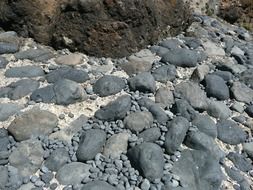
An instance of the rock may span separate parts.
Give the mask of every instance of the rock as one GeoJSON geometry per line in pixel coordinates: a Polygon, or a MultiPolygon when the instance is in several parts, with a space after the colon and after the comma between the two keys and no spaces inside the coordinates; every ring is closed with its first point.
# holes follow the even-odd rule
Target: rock
{"type": "Polygon", "coordinates": [[[153,117],[151,113],[149,112],[144,111],[142,112],[136,112],[132,113],[125,118],[124,121],[125,127],[129,129],[133,132],[137,132],[136,133],[143,131],[146,128],[150,128],[153,123],[153,117]]]}
{"type": "Polygon", "coordinates": [[[231,110],[222,102],[216,101],[211,101],[209,102],[208,103],[207,112],[210,116],[221,119],[225,119],[229,118],[232,114],[231,110]]]}
{"type": "Polygon", "coordinates": [[[40,83],[38,81],[30,79],[22,79],[16,82],[11,83],[8,87],[11,88],[8,92],[8,97],[12,100],[17,100],[25,96],[26,96],[37,89],[39,87],[40,83]]]}
{"type": "Polygon", "coordinates": [[[21,186],[23,182],[22,180],[23,176],[21,176],[19,170],[17,168],[10,165],[8,165],[9,177],[7,187],[8,185],[10,189],[17,189],[21,186]]]}
{"type": "Polygon", "coordinates": [[[41,88],[37,89],[31,93],[30,99],[36,102],[52,103],[56,103],[56,99],[54,90],[54,86],[52,85],[48,85],[48,86],[41,88]]]}
{"type": "Polygon", "coordinates": [[[190,126],[190,124],[186,118],[179,116],[175,118],[167,125],[168,131],[165,136],[165,144],[164,144],[166,152],[170,154],[172,154],[176,151],[177,151],[180,146],[184,140],[186,133],[188,130],[190,126]]]}
{"type": "Polygon", "coordinates": [[[253,105],[248,106],[245,110],[245,111],[249,116],[253,118],[253,105]]]}
{"type": "Polygon", "coordinates": [[[144,72],[148,72],[151,70],[153,62],[156,60],[156,56],[149,50],[147,49],[145,49],[138,52],[128,57],[128,62],[120,65],[121,68],[130,76],[134,74],[138,74],[144,72]]]}
{"type": "Polygon", "coordinates": [[[225,156],[224,152],[222,151],[213,138],[199,131],[189,131],[184,142],[187,147],[197,150],[201,150],[206,152],[214,157],[219,160],[225,156]]]}
{"type": "Polygon", "coordinates": [[[68,164],[67,164],[60,168],[57,173],[56,175],[56,179],[58,180],[60,184],[64,185],[75,184],[81,184],[82,180],[90,175],[89,168],[90,170],[91,166],[80,162],[73,162],[68,164]]]}
{"type": "Polygon", "coordinates": [[[231,58],[225,58],[224,62],[220,63],[220,65],[216,65],[218,66],[216,68],[223,71],[228,71],[234,74],[239,74],[245,71],[246,70],[248,69],[243,65],[242,65],[235,63],[235,61],[231,58]]]}
{"type": "Polygon", "coordinates": [[[167,51],[162,57],[161,61],[164,63],[168,63],[176,66],[185,67],[194,67],[198,64],[197,63],[202,61],[203,60],[202,55],[198,52],[194,50],[191,50],[183,48],[179,48],[177,49],[172,49],[167,51]]]}
{"type": "Polygon", "coordinates": [[[125,88],[125,81],[119,77],[115,76],[106,75],[97,80],[95,84],[93,86],[93,91],[100,96],[103,97],[116,94],[121,91],[121,90],[125,88]]]}
{"type": "Polygon", "coordinates": [[[17,141],[21,141],[37,137],[40,135],[44,135],[48,134],[57,126],[58,122],[57,116],[54,114],[50,112],[43,110],[36,109],[32,109],[23,113],[23,114],[15,118],[13,122],[9,125],[8,130],[10,134],[12,134],[17,141]]]}
{"type": "Polygon", "coordinates": [[[241,172],[234,167],[231,167],[231,168],[225,165],[224,166],[225,170],[229,177],[234,180],[238,182],[238,183],[244,180],[244,176],[239,173],[241,172]]]}
{"type": "Polygon", "coordinates": [[[202,45],[202,43],[200,39],[193,37],[184,37],[183,40],[184,40],[186,45],[190,48],[196,49],[197,48],[202,45]]]}
{"type": "Polygon", "coordinates": [[[161,105],[162,108],[168,107],[173,104],[174,104],[175,100],[174,101],[174,96],[172,92],[172,91],[165,87],[160,87],[156,92],[155,97],[155,101],[157,104],[158,102],[160,106],[161,105]]]}
{"type": "Polygon", "coordinates": [[[253,69],[249,69],[245,71],[240,74],[240,81],[241,81],[251,88],[252,90],[253,88],[253,77],[252,72],[253,74],[253,69]]]}
{"type": "Polygon", "coordinates": [[[152,74],[155,80],[159,82],[166,83],[168,81],[173,81],[176,77],[176,72],[177,74],[176,67],[173,65],[167,64],[169,65],[164,65],[159,67],[152,72],[152,74]]]}
{"type": "Polygon", "coordinates": [[[60,168],[66,164],[67,164],[70,159],[68,152],[65,148],[59,148],[55,150],[54,150],[46,160],[45,159],[44,166],[46,166],[49,170],[53,171],[55,171],[57,172],[60,168]]]}
{"type": "Polygon", "coordinates": [[[179,114],[185,118],[189,121],[193,120],[196,117],[197,113],[194,109],[186,100],[180,99],[178,101],[177,99],[175,103],[172,108],[173,109],[171,109],[174,114],[179,114]]]}
{"type": "Polygon", "coordinates": [[[18,190],[39,190],[37,189],[36,188],[34,184],[30,182],[31,183],[24,184],[20,186],[18,190]]]}
{"type": "Polygon", "coordinates": [[[54,70],[50,72],[46,75],[46,78],[49,83],[54,83],[58,81],[59,80],[66,79],[74,81],[78,83],[83,83],[89,80],[89,76],[87,72],[83,70],[79,69],[72,68],[68,67],[64,67],[62,68],[61,68],[54,70]]]}
{"type": "Polygon", "coordinates": [[[234,82],[231,88],[231,89],[232,94],[236,100],[241,102],[250,103],[252,100],[253,102],[253,90],[245,85],[245,84],[238,82],[234,82]]]}
{"type": "Polygon", "coordinates": [[[39,169],[43,161],[43,157],[44,151],[43,149],[40,141],[32,139],[29,140],[25,141],[24,141],[19,144],[16,149],[13,150],[9,157],[9,161],[10,165],[16,167],[19,171],[20,173],[23,177],[32,175],[34,173],[39,169]]]}
{"type": "Polygon", "coordinates": [[[181,155],[180,159],[176,162],[175,163],[172,170],[173,174],[174,174],[180,177],[180,184],[184,184],[185,188],[181,188],[184,189],[194,190],[197,189],[219,189],[220,186],[224,177],[217,159],[214,158],[208,154],[208,152],[199,151],[193,150],[184,150],[181,155]]]}
{"type": "Polygon", "coordinates": [[[161,178],[163,174],[164,161],[162,149],[157,145],[152,143],[143,143],[134,147],[129,150],[128,151],[127,155],[133,167],[137,169],[143,177],[147,178],[148,180],[153,181],[158,178],[161,178]]]}
{"type": "Polygon", "coordinates": [[[150,128],[145,130],[139,134],[139,138],[142,138],[144,142],[154,142],[160,138],[161,134],[161,132],[159,128],[155,127],[156,128],[150,128]]]}
{"type": "Polygon", "coordinates": [[[143,72],[129,79],[129,86],[132,91],[137,91],[137,90],[141,92],[155,92],[156,88],[155,80],[151,74],[147,72],[143,72]]]}
{"type": "Polygon", "coordinates": [[[180,96],[188,101],[192,107],[196,109],[205,110],[207,107],[207,102],[206,104],[207,98],[205,92],[200,88],[198,84],[191,82],[182,82],[175,86],[175,93],[179,94],[180,96]]]}
{"type": "Polygon", "coordinates": [[[96,181],[89,182],[82,187],[82,190],[116,190],[118,189],[113,186],[103,181],[99,181],[95,180],[96,181]]]}
{"type": "Polygon", "coordinates": [[[243,149],[252,160],[253,160],[253,142],[249,142],[247,143],[243,143],[243,149]]]}
{"type": "Polygon", "coordinates": [[[202,44],[205,50],[205,52],[208,56],[212,57],[213,56],[225,56],[225,52],[223,48],[218,46],[214,43],[210,41],[207,41],[202,44]]]}
{"type": "Polygon", "coordinates": [[[200,131],[214,138],[218,137],[217,136],[217,128],[215,122],[207,115],[197,115],[192,121],[192,125],[196,126],[199,130],[200,131]]]}
{"type": "Polygon", "coordinates": [[[7,157],[10,155],[6,154],[5,154],[8,150],[9,139],[8,135],[8,131],[6,129],[2,128],[0,128],[0,160],[3,159],[9,158],[7,157]]]}
{"type": "Polygon", "coordinates": [[[238,123],[236,123],[231,120],[220,120],[222,121],[218,121],[217,125],[218,135],[218,139],[225,143],[233,145],[236,145],[245,142],[247,135],[245,131],[236,124],[238,123]]]}
{"type": "Polygon", "coordinates": [[[248,159],[242,155],[237,153],[231,152],[227,155],[227,157],[230,161],[231,160],[238,169],[244,172],[247,172],[252,169],[252,162],[248,159]]]}
{"type": "Polygon", "coordinates": [[[210,74],[212,75],[208,75],[205,77],[206,89],[207,95],[213,97],[217,98],[219,100],[224,100],[229,99],[230,94],[229,93],[229,89],[224,80],[220,77],[216,75],[210,74]]]}
{"type": "Polygon", "coordinates": [[[87,97],[86,93],[83,88],[82,86],[75,82],[67,79],[63,79],[56,82],[53,87],[55,94],[56,103],[60,105],[67,105],[82,101],[86,99],[87,97]]]}
{"type": "Polygon", "coordinates": [[[195,81],[200,82],[203,80],[204,80],[205,76],[208,74],[210,69],[208,65],[199,65],[193,72],[191,76],[191,79],[195,81]]]}
{"type": "Polygon", "coordinates": [[[235,101],[231,107],[231,109],[240,113],[243,113],[244,112],[244,108],[242,104],[236,101],[235,101]]]}
{"type": "Polygon", "coordinates": [[[7,167],[4,166],[0,166],[0,188],[3,189],[4,189],[5,186],[8,182],[8,171],[7,167]]]}
{"type": "Polygon", "coordinates": [[[76,66],[77,65],[81,64],[82,60],[82,55],[74,53],[67,55],[62,55],[54,60],[56,61],[55,62],[60,65],[76,66]]]}
{"type": "Polygon", "coordinates": [[[6,42],[0,42],[0,54],[7,54],[15,53],[20,50],[19,49],[19,48],[17,44],[10,43],[6,42]]]}
{"type": "Polygon", "coordinates": [[[50,59],[53,58],[53,55],[50,50],[44,49],[27,49],[29,50],[22,51],[14,54],[14,55],[16,59],[20,59],[22,60],[27,59],[37,62],[45,62],[50,59]]]}
{"type": "Polygon", "coordinates": [[[23,107],[17,104],[11,103],[1,103],[0,106],[0,121],[4,121],[8,119],[10,116],[14,115],[20,111],[23,107]]]}
{"type": "Polygon", "coordinates": [[[123,57],[144,47],[155,42],[164,36],[166,36],[167,26],[171,26],[170,32],[173,36],[183,30],[186,26],[191,17],[189,9],[183,2],[171,2],[164,0],[155,3],[151,0],[145,1],[131,0],[123,1],[119,4],[116,2],[107,1],[104,3],[101,1],[65,1],[57,0],[53,2],[49,0],[44,1],[40,0],[35,2],[31,2],[24,0],[17,2],[10,2],[3,0],[0,4],[4,11],[0,17],[0,21],[5,28],[17,31],[24,36],[30,35],[37,41],[44,44],[52,46],[57,49],[69,48],[72,52],[77,51],[84,52],[94,56],[105,57],[123,57]],[[71,10],[75,16],[74,21],[71,15],[67,10],[71,10]],[[14,19],[15,23],[9,25],[14,19]]]}
{"type": "Polygon", "coordinates": [[[23,66],[10,68],[5,72],[5,76],[9,78],[15,78],[30,77],[28,78],[32,77],[36,77],[43,76],[45,75],[44,71],[41,67],[37,66],[30,65],[26,66],[23,66]]]}
{"type": "Polygon", "coordinates": [[[5,66],[9,63],[8,62],[5,57],[0,56],[0,69],[3,69],[7,67],[5,66]]]}
{"type": "Polygon", "coordinates": [[[154,119],[160,124],[165,124],[168,120],[169,119],[167,114],[159,105],[155,104],[153,105],[149,108],[149,110],[152,114],[154,119]]]}
{"type": "Polygon", "coordinates": [[[177,39],[167,39],[163,40],[163,41],[159,43],[159,46],[169,49],[176,49],[182,47],[184,44],[180,41],[177,39]]]}
{"type": "Polygon", "coordinates": [[[129,134],[127,133],[117,133],[119,134],[115,134],[108,139],[106,143],[103,151],[103,155],[104,155],[113,159],[118,158],[119,158],[122,153],[126,153],[127,152],[128,142],[129,134]]]}
{"type": "Polygon", "coordinates": [[[106,134],[104,131],[97,129],[92,129],[85,131],[81,136],[79,141],[79,145],[76,154],[78,161],[82,161],[82,162],[93,159],[98,153],[102,152],[103,147],[106,141],[106,134]]]}
{"type": "Polygon", "coordinates": [[[215,71],[213,74],[218,76],[222,78],[223,78],[224,81],[228,82],[232,80],[233,80],[234,77],[232,73],[228,71],[221,71],[217,70],[219,71],[215,71]]]}
{"type": "Polygon", "coordinates": [[[123,119],[126,115],[129,110],[130,110],[131,106],[131,99],[128,95],[124,95],[111,102],[102,108],[101,108],[95,112],[95,117],[101,120],[113,121],[114,120],[123,119]]]}

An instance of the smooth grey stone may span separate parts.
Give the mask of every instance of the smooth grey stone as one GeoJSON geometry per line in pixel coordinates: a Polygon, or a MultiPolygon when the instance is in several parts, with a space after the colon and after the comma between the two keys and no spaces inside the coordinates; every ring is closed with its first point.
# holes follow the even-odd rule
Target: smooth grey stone
{"type": "Polygon", "coordinates": [[[18,59],[24,60],[22,59],[27,59],[37,62],[45,62],[50,59],[54,57],[53,56],[52,52],[46,49],[27,49],[29,50],[19,52],[14,54],[15,58],[18,59]]]}
{"type": "Polygon", "coordinates": [[[159,46],[169,49],[174,49],[178,48],[182,46],[184,46],[184,44],[180,41],[177,39],[166,39],[159,43],[159,46]]]}
{"type": "Polygon", "coordinates": [[[10,165],[15,167],[18,168],[18,169],[20,173],[23,177],[32,175],[35,172],[39,169],[43,161],[43,155],[44,151],[43,149],[40,141],[32,139],[26,141],[24,141],[19,144],[16,149],[13,150],[9,157],[9,161],[10,165]]]}
{"type": "Polygon", "coordinates": [[[11,78],[17,78],[30,77],[28,78],[35,77],[44,76],[45,74],[43,69],[39,66],[28,65],[28,66],[13,67],[8,69],[7,71],[6,69],[5,75],[6,77],[11,78]]]}
{"type": "Polygon", "coordinates": [[[197,109],[204,110],[207,108],[207,102],[206,104],[207,98],[205,92],[201,89],[199,85],[193,82],[181,82],[175,86],[175,93],[181,96],[181,98],[183,98],[187,100],[193,108],[197,109]]]}
{"type": "Polygon", "coordinates": [[[8,182],[8,171],[7,167],[4,166],[0,166],[0,188],[3,189],[4,189],[5,186],[8,182]]]}
{"type": "Polygon", "coordinates": [[[125,81],[119,77],[115,76],[106,75],[97,80],[95,84],[93,86],[93,91],[100,96],[103,97],[116,94],[121,91],[121,90],[125,88],[125,81]]]}
{"type": "Polygon", "coordinates": [[[253,71],[253,67],[252,69],[249,69],[245,71],[240,74],[240,81],[244,83],[252,89],[253,89],[253,73],[252,75],[253,71]]]}
{"type": "Polygon", "coordinates": [[[167,153],[172,154],[178,149],[184,140],[187,132],[190,126],[190,124],[186,118],[179,116],[175,118],[167,124],[168,131],[165,136],[165,144],[164,142],[165,149],[167,153]]]}
{"type": "Polygon", "coordinates": [[[249,105],[245,110],[245,111],[249,116],[253,118],[253,105],[249,105]]]}
{"type": "Polygon", "coordinates": [[[144,73],[137,74],[137,75],[133,77],[128,80],[130,89],[133,91],[137,91],[137,90],[141,92],[152,92],[154,93],[156,89],[156,85],[154,77],[148,72],[142,72],[144,73]]]}
{"type": "Polygon", "coordinates": [[[160,87],[156,92],[155,97],[155,102],[160,104],[162,108],[163,108],[167,107],[175,103],[174,96],[172,91],[164,87],[160,87]]]}
{"type": "Polygon", "coordinates": [[[103,181],[99,181],[95,180],[96,181],[89,182],[82,187],[82,190],[118,190],[117,188],[103,181]]]}
{"type": "Polygon", "coordinates": [[[136,168],[141,174],[144,177],[151,181],[153,181],[158,178],[161,178],[163,174],[163,169],[165,162],[163,156],[163,152],[161,148],[157,145],[153,143],[143,143],[141,144],[136,146],[128,150],[127,155],[130,161],[134,168],[136,168]]]}
{"type": "Polygon", "coordinates": [[[89,169],[90,171],[91,166],[80,162],[72,162],[61,167],[58,171],[56,175],[56,179],[58,180],[60,184],[64,185],[75,184],[81,184],[81,183],[83,179],[88,177],[90,174],[89,169]]]}
{"type": "Polygon", "coordinates": [[[62,79],[64,80],[60,80],[55,83],[54,84],[53,89],[55,93],[55,95],[56,103],[60,105],[67,105],[82,101],[86,99],[87,97],[86,93],[83,88],[82,86],[75,82],[67,79],[62,79]]]}
{"type": "Polygon", "coordinates": [[[211,116],[215,117],[216,118],[222,119],[226,119],[230,117],[232,114],[231,110],[222,102],[216,101],[210,101],[209,103],[208,101],[207,113],[211,116]]]}
{"type": "Polygon", "coordinates": [[[6,42],[0,42],[0,54],[5,54],[15,53],[20,50],[19,49],[19,48],[17,44],[10,43],[6,42]]]}
{"type": "Polygon", "coordinates": [[[117,99],[109,103],[105,106],[102,108],[101,108],[95,112],[95,117],[101,120],[112,121],[120,119],[123,119],[126,115],[129,110],[130,112],[131,104],[131,100],[130,96],[126,95],[124,95],[117,98],[117,99]]]}
{"type": "Polygon", "coordinates": [[[7,67],[5,66],[9,63],[8,62],[5,57],[0,56],[0,69],[3,69],[7,67]]]}
{"type": "Polygon", "coordinates": [[[8,130],[10,134],[14,136],[14,137],[17,141],[21,141],[29,139],[38,137],[40,135],[44,135],[48,134],[56,127],[58,123],[58,119],[56,115],[50,112],[44,110],[40,110],[35,108],[25,112],[21,115],[15,118],[13,122],[9,125],[8,130]]]}
{"type": "Polygon", "coordinates": [[[30,97],[31,100],[37,102],[52,103],[56,103],[56,99],[54,90],[53,85],[48,85],[48,86],[41,88],[37,89],[34,91],[32,93],[30,97]]]}
{"type": "Polygon", "coordinates": [[[214,138],[218,137],[217,136],[217,128],[215,122],[207,115],[198,115],[193,119],[192,124],[197,127],[200,131],[214,138]]]}
{"type": "Polygon", "coordinates": [[[53,171],[55,171],[57,172],[63,165],[67,164],[67,163],[70,159],[68,152],[65,148],[61,148],[54,150],[46,160],[45,159],[44,166],[46,166],[49,170],[53,171]]]}
{"type": "Polygon", "coordinates": [[[1,103],[0,106],[0,121],[4,121],[8,119],[10,116],[14,115],[20,111],[23,107],[23,106],[17,104],[11,103],[1,103]]]}
{"type": "Polygon", "coordinates": [[[160,124],[165,124],[168,120],[169,118],[165,111],[160,106],[156,104],[152,105],[149,109],[149,110],[152,114],[155,120],[160,124]]]}
{"type": "Polygon", "coordinates": [[[248,104],[253,101],[253,89],[252,89],[248,87],[244,84],[239,82],[234,82],[231,88],[231,91],[234,98],[238,101],[248,103],[248,104]]]}
{"type": "Polygon", "coordinates": [[[187,101],[183,99],[178,99],[180,100],[176,100],[174,105],[173,106],[171,110],[174,114],[179,114],[184,117],[189,121],[191,121],[197,116],[197,112],[194,109],[187,101]]]}
{"type": "Polygon", "coordinates": [[[233,145],[236,145],[242,143],[246,141],[247,135],[245,131],[241,128],[239,127],[237,123],[231,120],[220,120],[222,121],[218,121],[217,123],[218,139],[225,143],[233,145]]]}
{"type": "Polygon", "coordinates": [[[143,141],[146,142],[154,142],[160,138],[161,134],[161,132],[159,128],[157,127],[153,128],[150,128],[145,130],[139,134],[139,138],[143,138],[143,141]]]}
{"type": "Polygon", "coordinates": [[[222,78],[223,78],[223,80],[227,82],[233,80],[233,74],[231,72],[227,71],[221,71],[217,70],[219,71],[215,71],[213,74],[218,76],[222,78]]]}
{"type": "Polygon", "coordinates": [[[97,154],[101,152],[106,141],[106,134],[103,130],[97,129],[92,129],[85,131],[81,136],[79,141],[79,145],[76,154],[78,161],[84,162],[85,161],[89,160],[94,159],[97,154]]]}
{"type": "Polygon", "coordinates": [[[243,149],[252,160],[253,160],[253,142],[249,142],[247,143],[243,143],[243,149]]]}
{"type": "Polygon", "coordinates": [[[233,167],[231,168],[227,166],[222,166],[226,169],[225,170],[229,177],[238,182],[242,182],[244,180],[244,176],[240,174],[239,170],[237,170],[233,167]]]}
{"type": "Polygon", "coordinates": [[[68,67],[64,67],[57,69],[50,72],[46,75],[46,80],[50,83],[54,83],[58,81],[59,80],[66,79],[74,81],[78,83],[82,83],[87,81],[88,79],[89,81],[89,76],[87,72],[82,70],[68,67]]]}
{"type": "Polygon", "coordinates": [[[166,83],[167,81],[171,81],[175,79],[176,77],[176,67],[173,65],[164,65],[162,66],[161,66],[153,71],[152,74],[155,80],[159,82],[166,83]]]}
{"type": "Polygon", "coordinates": [[[17,100],[25,96],[26,96],[37,89],[39,86],[40,85],[38,81],[30,79],[21,79],[20,81],[14,82],[7,86],[12,89],[8,91],[8,97],[12,100],[17,100]]]}
{"type": "Polygon", "coordinates": [[[212,74],[205,76],[206,89],[207,95],[213,97],[217,98],[219,100],[224,100],[228,99],[230,95],[229,93],[229,89],[224,80],[220,77],[216,75],[212,74]]]}
{"type": "Polygon", "coordinates": [[[191,37],[184,37],[183,40],[184,40],[186,45],[190,48],[196,49],[197,48],[202,45],[202,43],[200,39],[199,38],[191,37]]]}
{"type": "Polygon", "coordinates": [[[228,159],[231,160],[238,169],[244,172],[248,172],[249,171],[253,168],[252,161],[249,160],[249,159],[242,155],[238,153],[230,152],[227,156],[228,159]]]}

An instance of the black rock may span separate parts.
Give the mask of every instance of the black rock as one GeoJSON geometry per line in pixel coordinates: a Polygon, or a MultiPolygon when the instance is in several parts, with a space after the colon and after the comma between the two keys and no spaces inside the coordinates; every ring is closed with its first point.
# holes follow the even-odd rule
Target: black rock
{"type": "Polygon", "coordinates": [[[4,57],[0,56],[0,69],[1,69],[5,68],[8,63],[8,62],[4,57]]]}
{"type": "Polygon", "coordinates": [[[200,131],[214,138],[218,137],[217,136],[217,128],[215,122],[207,115],[198,115],[193,119],[192,124],[192,125],[196,126],[199,130],[200,131]]]}
{"type": "Polygon", "coordinates": [[[174,114],[179,114],[188,120],[191,121],[196,117],[197,113],[194,109],[186,100],[180,99],[178,101],[177,99],[171,110],[174,114]]]}
{"type": "Polygon", "coordinates": [[[143,143],[141,144],[136,146],[128,150],[127,155],[133,167],[137,169],[141,174],[144,177],[151,181],[152,181],[158,178],[161,178],[163,174],[163,169],[165,162],[164,163],[163,153],[162,149],[157,145],[153,143],[143,143]]]}
{"type": "Polygon", "coordinates": [[[27,49],[29,50],[19,52],[14,54],[15,58],[18,59],[24,60],[22,59],[27,59],[37,62],[45,62],[50,59],[54,57],[53,56],[52,52],[46,49],[27,49]]]}
{"type": "Polygon", "coordinates": [[[129,79],[129,85],[130,89],[134,91],[147,92],[155,92],[156,88],[156,85],[154,77],[148,72],[144,72],[139,74],[129,79]]]}
{"type": "Polygon", "coordinates": [[[123,119],[126,115],[129,110],[130,112],[131,104],[131,100],[130,96],[126,95],[122,95],[124,96],[121,96],[115,100],[111,102],[102,108],[101,108],[95,112],[95,117],[101,120],[113,121],[114,120],[123,119]]]}
{"type": "Polygon", "coordinates": [[[99,181],[95,180],[96,181],[89,182],[82,187],[82,190],[116,190],[118,189],[113,186],[103,181],[99,181]]]}
{"type": "Polygon", "coordinates": [[[17,100],[29,94],[34,91],[39,87],[40,83],[38,81],[30,79],[22,79],[16,82],[11,83],[8,87],[11,88],[8,92],[8,97],[12,100],[17,100]]]}
{"type": "Polygon", "coordinates": [[[253,167],[252,162],[248,159],[242,155],[237,153],[231,152],[227,155],[227,157],[230,161],[231,160],[238,169],[244,172],[246,172],[250,171],[253,167]]]}
{"type": "Polygon", "coordinates": [[[181,190],[185,189],[190,190],[202,189],[215,190],[219,189],[221,184],[224,177],[217,159],[213,158],[208,152],[192,150],[184,150],[181,155],[180,159],[176,162],[175,163],[172,170],[172,173],[180,177],[180,183],[185,185],[182,187],[176,188],[181,190]]]}
{"type": "Polygon", "coordinates": [[[248,106],[245,110],[245,111],[249,116],[253,118],[253,105],[248,106]]]}
{"type": "Polygon", "coordinates": [[[179,49],[172,49],[163,54],[161,61],[165,63],[168,63],[176,66],[185,67],[193,67],[197,65],[197,63],[202,61],[204,56],[200,53],[194,50],[192,50],[181,48],[177,48],[179,49]]]}
{"type": "Polygon", "coordinates": [[[95,84],[93,86],[93,91],[100,96],[103,97],[116,94],[121,91],[121,90],[125,88],[125,81],[119,77],[115,76],[106,75],[97,80],[95,84]]]}
{"type": "Polygon", "coordinates": [[[37,66],[30,65],[26,66],[23,66],[10,68],[5,72],[5,76],[9,78],[13,78],[30,77],[36,77],[43,76],[45,75],[44,71],[41,67],[37,66]]]}
{"type": "Polygon", "coordinates": [[[176,95],[187,100],[193,108],[197,109],[204,110],[207,108],[207,102],[206,104],[207,98],[205,92],[201,89],[199,85],[193,82],[182,82],[175,86],[175,91],[176,95]]]}
{"type": "Polygon", "coordinates": [[[52,171],[56,171],[57,172],[63,165],[67,164],[67,163],[70,159],[68,152],[65,148],[59,148],[55,150],[50,154],[50,156],[45,160],[44,164],[48,169],[52,171]]]}
{"type": "Polygon", "coordinates": [[[236,123],[231,120],[220,120],[222,121],[218,121],[217,123],[218,139],[225,143],[233,145],[239,144],[245,142],[246,138],[247,138],[247,134],[246,133],[243,129],[239,127],[237,123],[236,123]]]}
{"type": "Polygon", "coordinates": [[[152,74],[155,80],[159,82],[166,83],[167,81],[171,81],[175,79],[176,77],[176,69],[174,65],[167,64],[169,65],[164,65],[156,69],[152,72],[152,74]]]}
{"type": "Polygon", "coordinates": [[[229,98],[229,96],[230,96],[228,87],[223,79],[223,78],[220,77],[216,75],[210,74],[212,75],[208,75],[205,77],[206,89],[207,95],[213,97],[217,98],[219,100],[225,100],[229,98]]]}
{"type": "Polygon", "coordinates": [[[74,81],[78,83],[82,83],[88,80],[89,80],[89,76],[87,72],[82,70],[68,67],[64,67],[56,70],[54,70],[50,72],[46,75],[46,80],[50,83],[54,83],[58,81],[59,80],[66,79],[74,81]]]}
{"type": "Polygon", "coordinates": [[[170,122],[168,123],[167,128],[168,126],[168,131],[165,136],[165,144],[164,144],[166,152],[170,154],[173,154],[179,148],[183,141],[190,126],[190,124],[186,118],[179,116],[175,118],[170,122]]]}
{"type": "Polygon", "coordinates": [[[52,85],[48,85],[48,86],[41,88],[37,89],[31,94],[30,99],[36,102],[52,103],[56,103],[56,99],[54,90],[54,86],[52,85]]]}
{"type": "Polygon", "coordinates": [[[75,82],[67,79],[63,79],[56,82],[53,87],[55,94],[56,103],[60,105],[67,105],[82,101],[86,99],[87,97],[86,93],[83,88],[82,86],[75,82]]]}
{"type": "Polygon", "coordinates": [[[92,129],[85,131],[81,136],[79,142],[79,146],[76,153],[77,159],[82,162],[95,158],[96,154],[100,153],[101,152],[106,141],[106,134],[104,131],[97,129],[92,129]]]}
{"type": "Polygon", "coordinates": [[[143,132],[139,134],[139,138],[143,138],[143,141],[146,142],[154,142],[160,138],[161,134],[161,132],[159,128],[158,127],[154,127],[154,128],[147,129],[143,131],[143,132]]]}
{"type": "Polygon", "coordinates": [[[15,53],[20,50],[19,49],[19,48],[17,44],[5,42],[0,42],[0,54],[6,54],[15,53]]]}
{"type": "Polygon", "coordinates": [[[213,138],[199,131],[189,131],[184,142],[186,145],[187,146],[193,149],[198,150],[202,150],[209,153],[209,154],[218,159],[220,159],[224,157],[225,156],[223,151],[218,146],[213,138]]]}

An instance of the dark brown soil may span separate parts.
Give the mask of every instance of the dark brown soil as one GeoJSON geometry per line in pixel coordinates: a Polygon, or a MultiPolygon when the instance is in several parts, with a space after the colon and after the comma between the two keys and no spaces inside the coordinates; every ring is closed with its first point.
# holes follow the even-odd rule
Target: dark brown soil
{"type": "Polygon", "coordinates": [[[80,51],[90,55],[112,57],[123,57],[144,47],[155,42],[166,35],[174,35],[184,30],[190,21],[190,11],[181,1],[173,0],[93,0],[1,0],[0,5],[0,24],[4,29],[17,31],[20,35],[32,37],[39,42],[52,46],[57,49],[68,48],[73,51],[80,51]]]}

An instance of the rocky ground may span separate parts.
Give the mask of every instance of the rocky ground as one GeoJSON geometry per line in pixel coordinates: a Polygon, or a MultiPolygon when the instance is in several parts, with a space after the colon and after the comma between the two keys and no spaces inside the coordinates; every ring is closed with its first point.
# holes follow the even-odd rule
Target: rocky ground
{"type": "Polygon", "coordinates": [[[194,21],[187,31],[174,38],[167,38],[128,57],[120,59],[100,58],[92,57],[79,53],[71,53],[66,49],[57,51],[37,43],[30,39],[18,37],[15,32],[0,32],[0,122],[0,190],[39,190],[43,189],[86,190],[214,190],[222,189],[250,190],[253,186],[253,141],[252,137],[253,125],[253,50],[252,35],[246,30],[207,16],[195,15],[194,21]]]}

